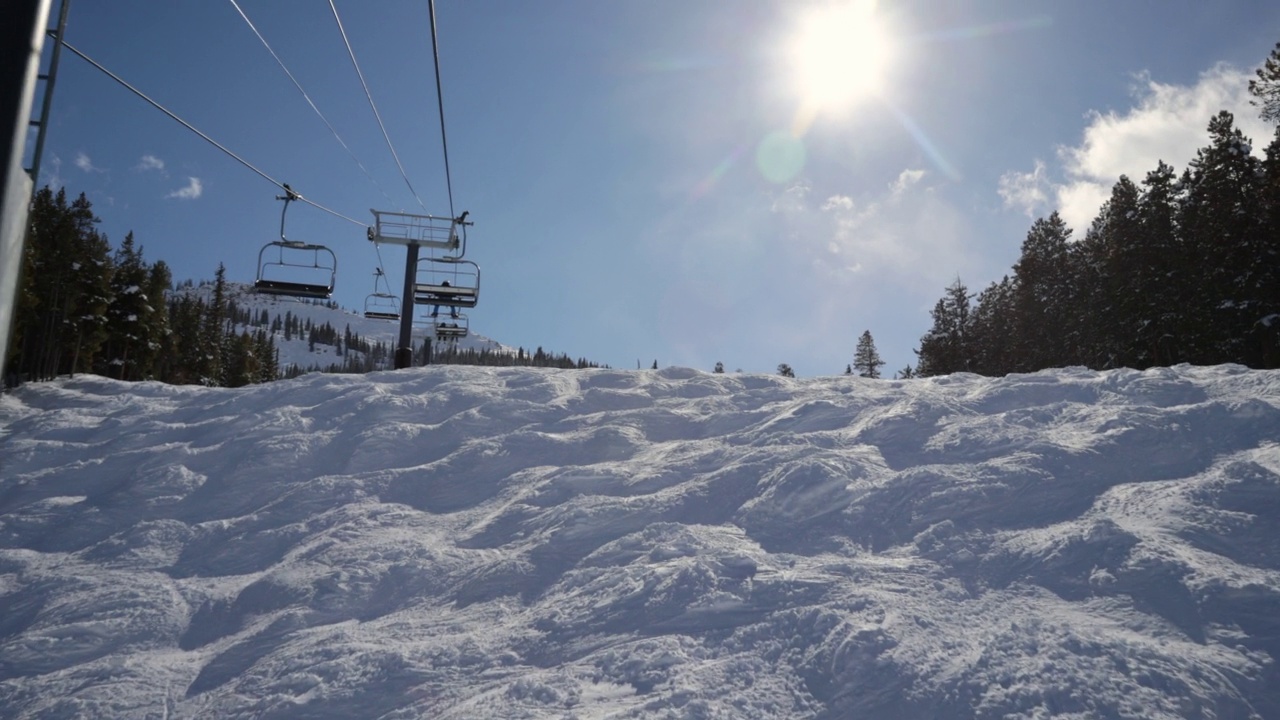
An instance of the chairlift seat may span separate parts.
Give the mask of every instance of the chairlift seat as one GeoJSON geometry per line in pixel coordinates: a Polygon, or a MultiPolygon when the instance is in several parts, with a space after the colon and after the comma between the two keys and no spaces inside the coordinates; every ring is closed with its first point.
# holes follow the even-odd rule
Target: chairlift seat
{"type": "Polygon", "coordinates": [[[460,325],[456,323],[441,323],[435,325],[435,332],[438,339],[455,339],[465,337],[469,334],[469,328],[465,325],[460,325]]]}
{"type": "Polygon", "coordinates": [[[329,299],[333,291],[333,286],[260,279],[255,282],[254,287],[255,291],[266,294],[292,296],[321,299],[329,299]]]}
{"type": "Polygon", "coordinates": [[[400,319],[400,314],[395,312],[389,312],[369,310],[364,312],[364,317],[368,319],[387,320],[395,321],[400,319]]]}
{"type": "Polygon", "coordinates": [[[429,304],[453,307],[475,307],[477,300],[477,289],[472,287],[448,286],[433,284],[415,284],[415,302],[422,304],[429,304]]]}

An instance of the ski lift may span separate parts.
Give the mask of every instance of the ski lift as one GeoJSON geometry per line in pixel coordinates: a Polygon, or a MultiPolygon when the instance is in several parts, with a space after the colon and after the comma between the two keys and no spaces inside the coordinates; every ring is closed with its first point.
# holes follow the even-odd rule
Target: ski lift
{"type": "Polygon", "coordinates": [[[400,320],[400,303],[398,298],[389,292],[391,287],[387,287],[388,292],[378,292],[378,280],[382,279],[386,283],[385,275],[380,267],[375,270],[375,283],[374,292],[365,299],[364,316],[369,319],[386,320],[400,320]]]}
{"type": "Polygon", "coordinates": [[[455,316],[433,318],[434,333],[437,340],[443,342],[454,342],[469,335],[469,318],[464,314],[459,313],[455,316]]]}
{"type": "Polygon", "coordinates": [[[327,299],[332,296],[336,278],[336,255],[327,246],[286,239],[284,234],[285,218],[289,202],[301,198],[285,183],[286,195],[276,197],[285,202],[281,218],[280,239],[267,244],[260,251],[258,261],[258,271],[254,286],[256,293],[319,299],[327,299]],[[274,257],[268,255],[268,251],[274,251],[274,257]]]}
{"type": "Polygon", "coordinates": [[[451,307],[473,307],[477,304],[479,293],[480,269],[474,262],[463,260],[432,259],[419,263],[414,286],[414,304],[451,307]]]}
{"type": "Polygon", "coordinates": [[[469,211],[463,212],[458,218],[451,218],[370,209],[375,217],[375,224],[366,232],[370,242],[411,245],[444,252],[445,259],[460,260],[466,253],[466,227],[474,224],[467,221],[469,211]]]}

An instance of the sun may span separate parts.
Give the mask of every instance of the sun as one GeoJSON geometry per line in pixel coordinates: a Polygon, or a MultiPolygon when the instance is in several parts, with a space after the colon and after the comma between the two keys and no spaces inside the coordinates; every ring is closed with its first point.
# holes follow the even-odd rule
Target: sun
{"type": "Polygon", "coordinates": [[[859,101],[882,92],[886,66],[892,55],[892,46],[889,35],[877,14],[875,0],[844,0],[840,2],[829,2],[813,8],[800,18],[790,49],[796,86],[807,114],[845,111],[859,101]]]}

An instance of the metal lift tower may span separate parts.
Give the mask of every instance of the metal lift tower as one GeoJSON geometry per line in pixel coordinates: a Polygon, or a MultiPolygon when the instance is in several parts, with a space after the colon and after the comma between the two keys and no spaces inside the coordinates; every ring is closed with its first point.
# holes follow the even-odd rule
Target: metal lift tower
{"type": "Polygon", "coordinates": [[[412,330],[416,289],[416,278],[420,248],[438,249],[447,253],[441,260],[448,262],[459,262],[465,253],[465,233],[459,232],[462,228],[474,224],[466,221],[467,212],[456,218],[444,218],[427,215],[371,210],[375,217],[375,225],[369,229],[368,238],[372,242],[405,245],[407,250],[398,346],[395,352],[395,369],[412,367],[412,330]]]}

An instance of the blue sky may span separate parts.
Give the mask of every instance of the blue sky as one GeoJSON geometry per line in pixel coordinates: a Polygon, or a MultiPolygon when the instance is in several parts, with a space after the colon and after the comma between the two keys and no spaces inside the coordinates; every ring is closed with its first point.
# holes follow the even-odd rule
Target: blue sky
{"type": "MultiPolygon", "coordinates": [[[[1162,159],[1181,170],[1206,140],[1211,115],[1228,108],[1260,153],[1272,134],[1248,105],[1247,82],[1280,37],[1280,5],[1272,2],[911,0],[857,5],[874,34],[856,44],[887,47],[880,60],[832,55],[850,79],[874,63],[873,86],[841,100],[817,100],[796,59],[796,44],[816,27],[840,27],[825,3],[752,1],[440,0],[436,7],[454,210],[472,213],[468,257],[483,268],[480,304],[470,313],[472,329],[507,344],[546,348],[622,368],[652,364],[769,372],[785,361],[801,375],[837,374],[851,361],[858,336],[870,329],[890,375],[910,362],[945,286],[959,276],[975,292],[1008,272],[1033,219],[1059,208],[1080,237],[1120,173],[1139,179],[1162,159]]],[[[288,237],[326,244],[338,255],[337,301],[362,309],[380,259],[364,233],[373,209],[423,212],[408,184],[432,214],[449,214],[425,0],[334,1],[409,183],[401,177],[348,56],[329,4],[320,0],[237,0],[351,150],[348,155],[228,1],[170,3],[78,0],[72,5],[66,40],[271,177],[360,225],[298,203],[288,210],[288,237]]],[[[279,234],[279,190],[68,52],[63,54],[40,182],[87,194],[114,244],[132,230],[149,260],[165,259],[179,280],[209,278],[220,261],[233,281],[253,281],[259,249],[279,234]]],[[[398,293],[403,272],[404,248],[383,244],[380,257],[398,293]]]]}

